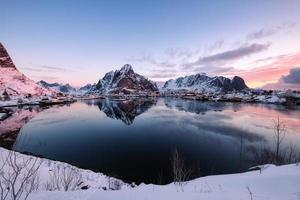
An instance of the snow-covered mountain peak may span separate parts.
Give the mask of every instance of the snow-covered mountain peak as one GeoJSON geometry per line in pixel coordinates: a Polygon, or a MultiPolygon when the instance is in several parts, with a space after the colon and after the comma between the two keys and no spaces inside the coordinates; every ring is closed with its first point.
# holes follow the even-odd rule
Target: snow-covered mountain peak
{"type": "Polygon", "coordinates": [[[132,66],[130,64],[126,64],[120,69],[120,73],[125,73],[126,74],[130,73],[134,73],[132,66]]]}
{"type": "Polygon", "coordinates": [[[131,65],[127,64],[126,64],[119,70],[107,72],[104,77],[98,81],[97,85],[91,91],[91,93],[109,94],[110,93],[124,93],[141,92],[139,91],[148,92],[153,92],[158,91],[158,89],[155,83],[136,73],[134,71],[131,65]]]}

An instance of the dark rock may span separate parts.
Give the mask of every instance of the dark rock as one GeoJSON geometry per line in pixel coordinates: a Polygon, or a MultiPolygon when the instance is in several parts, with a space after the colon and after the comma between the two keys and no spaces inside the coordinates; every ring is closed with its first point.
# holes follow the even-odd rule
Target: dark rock
{"type": "Polygon", "coordinates": [[[89,186],[87,185],[84,186],[83,187],[82,185],[81,190],[85,190],[89,189],[89,186]]]}
{"type": "Polygon", "coordinates": [[[238,76],[234,76],[232,80],[231,81],[232,88],[236,90],[243,90],[248,88],[246,84],[245,83],[244,79],[242,79],[242,78],[238,76]]]}
{"type": "Polygon", "coordinates": [[[16,68],[13,62],[4,46],[0,43],[0,67],[7,68],[12,68],[16,69],[16,68]]]}

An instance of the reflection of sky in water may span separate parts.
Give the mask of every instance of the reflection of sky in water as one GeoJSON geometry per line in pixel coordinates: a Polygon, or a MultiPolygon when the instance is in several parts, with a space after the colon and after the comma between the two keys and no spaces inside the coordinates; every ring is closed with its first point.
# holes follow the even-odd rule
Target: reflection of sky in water
{"type": "Polygon", "coordinates": [[[213,174],[238,172],[251,166],[249,148],[264,145],[271,146],[273,139],[272,120],[278,116],[285,122],[288,128],[288,132],[286,136],[285,145],[291,143],[299,145],[300,137],[299,133],[300,127],[299,110],[288,110],[278,106],[226,103],[204,102],[166,98],[155,101],[120,102],[100,101],[95,100],[75,103],[68,107],[62,107],[46,110],[23,127],[15,145],[15,149],[28,152],[49,158],[68,162],[84,168],[91,169],[122,178],[128,182],[132,181],[157,182],[157,177],[163,175],[163,182],[170,182],[170,163],[172,151],[176,148],[184,158],[187,166],[196,170],[194,176],[213,174]]]}

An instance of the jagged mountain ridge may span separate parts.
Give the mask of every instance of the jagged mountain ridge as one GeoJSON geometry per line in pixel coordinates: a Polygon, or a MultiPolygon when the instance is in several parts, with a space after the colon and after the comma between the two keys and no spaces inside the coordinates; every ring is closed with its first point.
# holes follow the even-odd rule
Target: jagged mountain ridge
{"type": "Polygon", "coordinates": [[[92,93],[107,94],[127,93],[140,92],[157,92],[158,90],[156,83],[145,78],[145,77],[134,72],[131,65],[127,64],[126,64],[119,70],[111,71],[105,74],[105,76],[100,80],[98,82],[95,87],[91,90],[92,93]]]}
{"type": "Polygon", "coordinates": [[[179,90],[183,89],[185,90],[201,92],[211,92],[216,93],[232,91],[238,91],[243,90],[248,88],[244,81],[241,77],[236,76],[231,79],[222,76],[210,77],[205,74],[199,74],[198,72],[198,74],[182,77],[175,79],[168,80],[164,85],[162,89],[162,91],[166,91],[179,90]]]}
{"type": "Polygon", "coordinates": [[[4,46],[0,43],[0,95],[4,95],[2,94],[5,93],[11,96],[26,95],[30,94],[31,95],[35,95],[39,96],[44,95],[53,95],[56,93],[52,90],[46,89],[38,85],[32,80],[27,77],[23,74],[17,69],[7,51],[4,46]]]}

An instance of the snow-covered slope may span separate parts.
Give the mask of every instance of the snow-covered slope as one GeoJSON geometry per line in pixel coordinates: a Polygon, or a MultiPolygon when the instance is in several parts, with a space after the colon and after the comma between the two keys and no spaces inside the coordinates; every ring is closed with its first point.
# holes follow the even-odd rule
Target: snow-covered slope
{"type": "MultiPolygon", "coordinates": [[[[0,147],[0,173],[5,173],[5,175],[14,174],[11,165],[8,164],[8,162],[4,163],[10,154],[16,156],[11,158],[13,159],[16,158],[17,166],[26,166],[22,170],[20,175],[16,177],[16,185],[19,185],[24,178],[22,178],[26,175],[28,176],[27,172],[32,167],[36,168],[37,165],[41,164],[37,171],[38,181],[38,191],[44,191],[48,190],[63,191],[64,184],[62,182],[55,182],[58,184],[49,184],[52,182],[54,174],[55,174],[66,181],[70,181],[68,183],[64,182],[66,184],[68,184],[69,188],[80,191],[81,188],[84,187],[91,190],[95,189],[103,191],[109,187],[113,188],[117,183],[120,188],[124,189],[129,187],[129,185],[124,183],[120,180],[112,177],[109,177],[101,173],[93,172],[89,170],[80,169],[69,164],[50,160],[42,158],[38,158],[18,153],[12,154],[12,152],[4,148],[0,147]],[[74,176],[81,176],[76,178],[79,179],[78,184],[74,184],[74,176]],[[28,165],[22,164],[26,162],[31,164],[28,165]],[[70,173],[73,176],[70,179],[70,173]],[[37,163],[34,166],[35,161],[37,163]]],[[[5,183],[0,176],[0,180],[3,187],[5,183]]],[[[10,200],[12,199],[9,195],[5,200],[10,200]]],[[[20,200],[25,199],[25,196],[20,196],[20,200]]],[[[22,184],[28,184],[32,183],[26,183],[22,182],[22,184]]],[[[0,190],[0,196],[1,194],[1,188],[0,190]]],[[[50,197],[49,199],[54,199],[50,197]]],[[[41,200],[45,198],[41,198],[41,200]]]]}
{"type": "MultiPolygon", "coordinates": [[[[77,168],[65,163],[39,158],[37,163],[43,161],[37,172],[40,187],[29,196],[29,200],[89,200],[109,199],[136,200],[163,200],[167,199],[178,200],[236,200],[298,200],[300,197],[300,163],[280,166],[268,165],[259,166],[260,170],[236,174],[218,175],[203,177],[180,184],[157,185],[149,184],[150,185],[142,184],[132,188],[128,185],[117,179],[109,178],[103,174],[77,168]],[[73,180],[74,191],[64,192],[61,187],[52,187],[50,183],[56,173],[68,177],[67,173],[71,170],[75,176],[80,176],[80,183],[75,185],[73,180]],[[110,186],[117,186],[109,190],[110,186]],[[62,174],[63,170],[67,172],[62,174]]],[[[13,173],[11,167],[3,161],[10,153],[7,149],[0,148],[0,154],[1,164],[5,164],[0,169],[4,174],[13,173]]],[[[16,161],[19,163],[28,161],[35,162],[34,157],[20,154],[17,153],[16,161]]],[[[21,173],[16,180],[18,185],[26,173],[26,167],[21,173]]],[[[59,184],[62,182],[54,182],[59,184]]]]}
{"type": "Polygon", "coordinates": [[[204,74],[197,74],[188,76],[182,77],[180,77],[174,80],[175,79],[168,80],[164,85],[162,89],[162,91],[174,90],[179,90],[183,89],[185,90],[203,92],[211,92],[215,93],[231,91],[235,90],[237,91],[241,90],[246,89],[248,88],[245,83],[243,79],[237,76],[236,76],[232,79],[227,78],[222,76],[210,77],[204,74]]]}
{"type": "Polygon", "coordinates": [[[10,96],[17,96],[28,95],[28,94],[40,96],[43,95],[51,95],[55,93],[54,91],[47,89],[44,88],[38,85],[32,80],[30,79],[20,72],[18,70],[15,66],[9,55],[3,45],[0,42],[0,95],[3,95],[3,93],[7,93],[10,96]]]}
{"type": "Polygon", "coordinates": [[[210,176],[196,179],[182,185],[182,187],[171,184],[162,186],[158,185],[147,185],[143,184],[137,187],[133,188],[124,187],[120,190],[116,191],[106,191],[94,189],[82,191],[64,192],[54,191],[48,192],[42,191],[31,194],[28,200],[50,200],[54,199],[59,200],[96,200],[100,199],[111,200],[119,199],[126,200],[164,200],[168,199],[177,200],[296,200],[300,199],[300,165],[294,164],[280,166],[268,165],[262,166],[263,170],[260,172],[259,170],[245,173],[224,175],[210,176]]]}
{"type": "Polygon", "coordinates": [[[158,91],[158,89],[155,83],[138,74],[136,74],[133,70],[131,65],[127,64],[126,64],[119,70],[107,72],[104,77],[97,83],[95,88],[91,91],[92,93],[107,94],[117,94],[121,92],[125,93],[140,92],[153,92],[158,91]]]}

